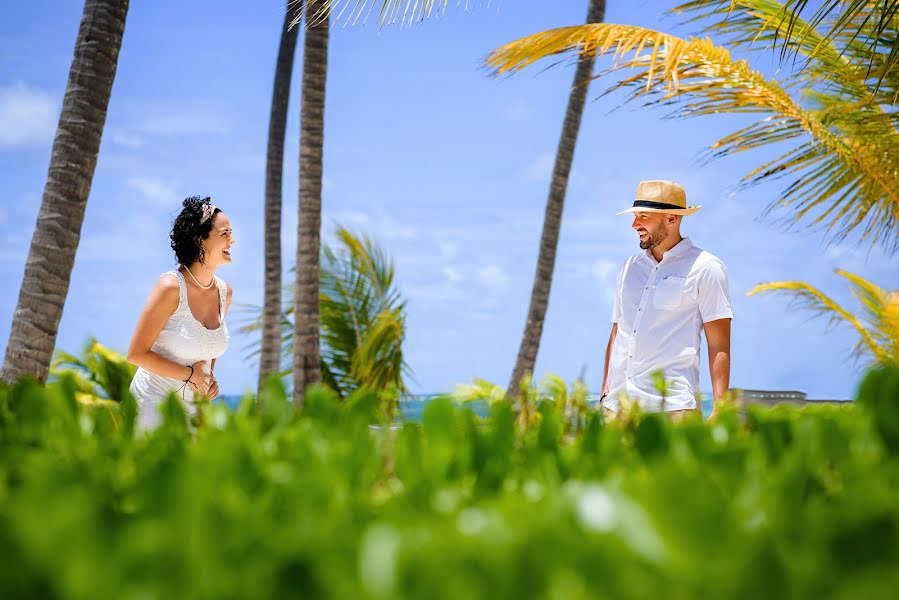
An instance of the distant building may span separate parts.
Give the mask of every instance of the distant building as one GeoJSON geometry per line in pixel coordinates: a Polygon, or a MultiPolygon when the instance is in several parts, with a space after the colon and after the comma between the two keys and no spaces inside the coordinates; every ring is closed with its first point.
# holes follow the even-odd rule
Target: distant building
{"type": "Polygon", "coordinates": [[[735,389],[736,398],[742,405],[751,404],[762,404],[770,406],[780,403],[787,403],[799,405],[810,403],[840,403],[849,402],[849,400],[810,400],[805,392],[794,390],[767,390],[735,389]]]}

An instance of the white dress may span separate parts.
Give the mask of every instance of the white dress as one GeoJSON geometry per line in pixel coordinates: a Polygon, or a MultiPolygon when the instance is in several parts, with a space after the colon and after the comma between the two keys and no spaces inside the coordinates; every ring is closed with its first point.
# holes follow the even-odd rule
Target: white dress
{"type": "MultiPolygon", "coordinates": [[[[227,293],[227,287],[224,281],[216,276],[219,294],[221,324],[217,329],[208,329],[194,317],[188,304],[186,282],[183,274],[177,270],[163,274],[176,277],[179,283],[179,305],[165,324],[151,350],[163,357],[181,365],[190,366],[201,360],[209,361],[222,355],[228,347],[229,333],[224,318],[227,293]]],[[[142,429],[154,429],[161,424],[160,406],[171,392],[175,392],[189,417],[197,414],[197,407],[193,401],[193,391],[180,380],[155,374],[138,367],[129,389],[138,403],[137,428],[142,429]]]]}

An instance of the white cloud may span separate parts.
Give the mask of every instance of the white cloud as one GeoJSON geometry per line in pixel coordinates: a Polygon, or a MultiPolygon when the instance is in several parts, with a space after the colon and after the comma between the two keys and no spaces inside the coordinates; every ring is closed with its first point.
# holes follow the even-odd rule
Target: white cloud
{"type": "Polygon", "coordinates": [[[170,255],[168,240],[161,221],[146,213],[134,214],[125,222],[113,229],[83,236],[79,244],[78,253],[78,261],[113,262],[128,259],[161,258],[170,255]]]}
{"type": "Polygon", "coordinates": [[[554,164],[554,157],[552,153],[544,152],[537,156],[524,170],[522,174],[525,179],[533,181],[549,181],[552,175],[552,171],[554,164]]]}
{"type": "Polygon", "coordinates": [[[336,218],[337,222],[344,226],[351,227],[360,227],[367,226],[371,220],[369,215],[361,211],[346,210],[339,212],[336,218]]]}
{"type": "Polygon", "coordinates": [[[441,257],[445,259],[452,259],[458,256],[459,250],[459,244],[452,242],[439,242],[439,246],[440,252],[441,257]]]}
{"type": "Polygon", "coordinates": [[[147,134],[163,136],[174,136],[188,134],[220,134],[228,132],[228,128],[222,120],[209,115],[194,114],[190,115],[172,115],[152,118],[141,124],[138,129],[147,134]]]}
{"type": "Polygon", "coordinates": [[[364,212],[352,210],[343,210],[334,215],[334,222],[354,230],[358,233],[363,233],[370,236],[376,241],[382,243],[397,239],[406,240],[414,240],[418,238],[418,232],[416,228],[403,224],[395,218],[385,212],[383,207],[378,206],[374,215],[364,212]]]}
{"type": "Polygon", "coordinates": [[[133,133],[117,131],[112,133],[112,141],[117,145],[132,149],[137,149],[142,147],[144,143],[143,138],[139,135],[133,133]]]}
{"type": "Polygon", "coordinates": [[[0,87],[0,147],[17,147],[40,146],[52,141],[58,120],[58,112],[57,101],[47,93],[20,83],[7,87],[0,87]]]}
{"type": "Polygon", "coordinates": [[[449,283],[456,283],[461,282],[464,278],[461,272],[457,268],[451,267],[446,267],[442,270],[445,276],[449,283]]]}
{"type": "Polygon", "coordinates": [[[614,302],[615,296],[617,291],[616,286],[616,281],[619,265],[611,261],[605,260],[596,260],[592,266],[592,274],[602,288],[604,300],[611,306],[614,302]]]}
{"type": "Polygon", "coordinates": [[[521,101],[515,101],[504,107],[504,108],[501,114],[503,118],[510,121],[514,121],[518,122],[532,120],[533,112],[529,105],[521,101]]]}
{"type": "Polygon", "coordinates": [[[136,190],[147,200],[160,205],[172,205],[176,204],[178,200],[178,196],[174,188],[158,179],[136,176],[128,179],[127,183],[129,187],[136,190]]]}
{"type": "Polygon", "coordinates": [[[476,273],[476,278],[478,282],[488,287],[495,289],[500,289],[505,287],[508,283],[509,279],[505,272],[499,267],[495,265],[489,265],[478,269],[476,273]]]}
{"type": "Polygon", "coordinates": [[[596,260],[592,266],[592,275],[601,283],[608,283],[614,280],[618,269],[618,265],[612,261],[604,260],[596,260]]]}

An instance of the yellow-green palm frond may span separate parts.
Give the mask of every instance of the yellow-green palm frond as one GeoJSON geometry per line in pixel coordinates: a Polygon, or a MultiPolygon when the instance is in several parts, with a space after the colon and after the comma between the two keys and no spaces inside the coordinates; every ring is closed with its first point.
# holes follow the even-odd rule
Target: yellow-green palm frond
{"type": "Polygon", "coordinates": [[[752,69],[746,60],[733,60],[728,50],[705,39],[683,39],[640,27],[608,24],[590,24],[551,30],[523,38],[495,50],[485,63],[498,74],[518,71],[546,57],[572,52],[613,55],[613,64],[601,74],[625,70],[637,71],[611,87],[609,91],[623,89],[629,91],[626,101],[641,99],[647,104],[675,107],[675,115],[689,117],[727,113],[752,113],[762,115],[760,120],[725,137],[711,146],[711,157],[723,156],[785,141],[803,141],[796,147],[745,176],[744,185],[751,185],[766,179],[790,175],[796,179],[770,208],[787,208],[793,211],[794,222],[823,225],[834,238],[842,238],[857,230],[873,244],[882,243],[894,252],[899,244],[899,173],[899,135],[887,115],[861,114],[853,104],[833,101],[816,109],[805,109],[780,83],[752,69]]]}
{"type": "Polygon", "coordinates": [[[854,296],[862,306],[862,317],[868,324],[868,329],[880,348],[884,350],[884,354],[894,362],[899,362],[899,291],[890,291],[880,287],[868,280],[843,270],[837,270],[836,273],[850,281],[850,288],[854,296]]]}
{"type": "Polygon", "coordinates": [[[128,389],[136,371],[136,367],[130,364],[123,355],[101,344],[92,337],[88,339],[81,357],[56,349],[51,365],[51,375],[57,378],[65,374],[73,376],[77,389],[81,392],[100,397],[105,397],[114,401],[120,401],[128,389]]]}
{"type": "MultiPolygon", "coordinates": [[[[369,237],[355,234],[338,225],[335,243],[322,246],[320,280],[321,363],[323,381],[343,398],[357,389],[365,388],[404,394],[407,390],[406,379],[413,376],[402,351],[405,335],[406,305],[395,284],[395,271],[392,259],[369,237]]],[[[289,285],[283,288],[281,334],[281,375],[287,375],[292,371],[294,346],[293,327],[293,286],[289,285]]],[[[246,333],[255,333],[261,329],[262,307],[248,306],[245,312],[247,316],[240,330],[246,333]]],[[[249,356],[258,355],[261,341],[256,337],[249,345],[249,356]]]]}
{"type": "Polygon", "coordinates": [[[479,401],[483,401],[490,405],[500,403],[506,401],[506,391],[503,387],[483,379],[476,378],[469,384],[457,384],[450,396],[454,400],[461,403],[465,403],[479,401]]]}
{"type": "Polygon", "coordinates": [[[630,53],[647,60],[650,68],[646,84],[647,90],[660,80],[666,83],[669,90],[677,87],[680,63],[688,62],[695,52],[695,39],[686,40],[650,29],[607,23],[591,24],[552,29],[519,39],[494,50],[485,61],[486,66],[497,74],[502,74],[519,71],[546,57],[572,52],[596,56],[612,53],[617,66],[630,53]],[[642,53],[647,49],[651,51],[647,56],[642,53]]]}
{"type": "Polygon", "coordinates": [[[363,338],[353,353],[351,360],[351,377],[363,387],[378,390],[392,390],[403,395],[408,391],[404,382],[404,376],[408,375],[408,368],[405,363],[402,348],[405,336],[405,320],[400,309],[382,312],[376,317],[375,322],[368,327],[363,338]]]}
{"type": "MultiPolygon", "coordinates": [[[[377,19],[379,26],[391,25],[395,24],[408,25],[445,14],[451,0],[306,0],[300,8],[298,0],[290,3],[298,8],[297,14],[290,26],[296,26],[302,19],[308,24],[315,24],[327,16],[333,24],[347,26],[364,25],[377,8],[377,19]]],[[[457,6],[466,8],[477,3],[475,0],[457,0],[457,6]]]]}
{"type": "Polygon", "coordinates": [[[729,36],[729,42],[769,50],[780,46],[781,63],[799,54],[811,62],[801,67],[805,70],[825,75],[827,66],[836,66],[839,75],[844,71],[840,65],[851,67],[844,72],[854,72],[870,83],[870,92],[876,94],[888,78],[895,77],[899,50],[896,33],[899,28],[899,0],[825,0],[812,9],[807,0],[691,0],[672,9],[673,14],[691,14],[691,21],[707,21],[705,29],[729,36]]]}
{"type": "Polygon", "coordinates": [[[857,41],[848,41],[840,48],[833,40],[826,37],[782,2],[775,0],[691,0],[671,9],[673,14],[690,16],[689,21],[703,23],[703,34],[713,34],[729,47],[762,51],[781,45],[781,68],[802,67],[794,77],[805,88],[816,87],[836,90],[867,104],[875,103],[874,86],[867,85],[869,70],[857,57],[868,52],[868,48],[857,41]],[[805,60],[800,63],[786,56],[788,52],[801,55],[805,60]]]}
{"type": "MultiPolygon", "coordinates": [[[[807,283],[799,281],[784,281],[761,284],[756,286],[748,292],[749,296],[770,292],[785,294],[790,297],[800,305],[818,315],[829,316],[832,323],[844,322],[849,324],[861,337],[855,351],[856,356],[869,356],[876,364],[895,364],[898,360],[896,352],[896,339],[899,334],[895,329],[887,331],[888,324],[882,318],[892,314],[899,309],[886,303],[881,309],[874,309],[882,317],[863,320],[846,309],[824,293],[807,283]],[[865,320],[869,323],[866,327],[865,320]]],[[[861,278],[842,271],[836,271],[849,279],[857,288],[856,297],[874,292],[871,298],[877,295],[879,288],[861,278]]],[[[862,305],[866,307],[866,313],[871,313],[864,300],[862,305]]]]}
{"type": "MultiPolygon", "coordinates": [[[[812,28],[821,30],[824,42],[833,41],[848,48],[853,44],[862,50],[852,53],[862,61],[868,72],[877,75],[876,88],[889,76],[895,76],[899,63],[899,46],[896,42],[899,29],[899,0],[823,0],[817,7],[807,20],[812,28]]],[[[807,0],[785,0],[785,8],[797,18],[809,8],[807,0]]]]}

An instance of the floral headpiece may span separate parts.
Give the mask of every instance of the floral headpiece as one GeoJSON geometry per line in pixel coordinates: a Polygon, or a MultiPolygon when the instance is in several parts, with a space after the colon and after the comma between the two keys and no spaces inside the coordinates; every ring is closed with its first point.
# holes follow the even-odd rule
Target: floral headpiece
{"type": "Polygon", "coordinates": [[[217,207],[211,203],[207,203],[203,205],[203,210],[202,215],[200,221],[200,225],[204,224],[208,220],[212,217],[217,207]]]}

